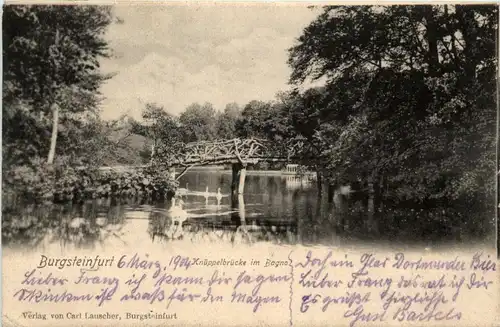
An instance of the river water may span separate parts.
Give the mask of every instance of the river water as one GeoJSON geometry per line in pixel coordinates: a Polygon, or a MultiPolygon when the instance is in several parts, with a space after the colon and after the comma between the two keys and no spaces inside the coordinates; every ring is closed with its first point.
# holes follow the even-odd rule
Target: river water
{"type": "MultiPolygon", "coordinates": [[[[339,228],[338,217],[334,205],[320,199],[314,180],[304,177],[248,172],[244,195],[236,199],[230,196],[232,174],[228,171],[205,171],[190,171],[180,179],[180,188],[186,188],[182,213],[184,221],[180,225],[173,222],[173,216],[178,217],[178,211],[174,214],[171,201],[150,202],[142,200],[127,199],[121,200],[97,199],[78,204],[73,203],[64,205],[44,204],[26,204],[16,200],[4,200],[2,222],[3,247],[30,249],[38,249],[49,246],[57,246],[61,249],[82,248],[94,249],[112,244],[117,247],[128,245],[146,248],[154,243],[164,244],[181,240],[196,243],[228,242],[233,244],[244,243],[269,242],[275,244],[327,245],[337,247],[347,247],[358,243],[388,244],[400,248],[416,246],[430,247],[437,245],[436,236],[431,241],[421,237],[426,234],[423,226],[403,222],[381,225],[376,236],[365,228],[363,214],[353,213],[339,228]],[[222,197],[217,198],[218,188],[222,197]]],[[[437,239],[441,242],[450,241],[443,232],[437,239]]]]}

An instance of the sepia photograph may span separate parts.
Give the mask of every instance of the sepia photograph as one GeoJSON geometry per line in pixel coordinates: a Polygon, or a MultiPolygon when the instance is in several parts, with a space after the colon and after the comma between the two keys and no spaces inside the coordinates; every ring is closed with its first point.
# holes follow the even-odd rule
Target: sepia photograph
{"type": "Polygon", "coordinates": [[[11,4],[2,6],[3,48],[2,126],[2,324],[7,327],[242,326],[281,327],[476,326],[498,326],[497,216],[499,203],[498,5],[401,5],[318,5],[274,3],[123,3],[11,4]]]}
{"type": "Polygon", "coordinates": [[[493,5],[295,6],[262,5],[135,5],[8,5],[3,7],[2,248],[40,251],[52,247],[64,251],[82,248],[98,251],[104,247],[127,245],[142,249],[179,242],[205,245],[214,243],[249,244],[323,245],[340,248],[364,244],[415,247],[429,251],[444,246],[467,246],[472,243],[494,248],[496,217],[497,57],[498,9],[493,5]]]}

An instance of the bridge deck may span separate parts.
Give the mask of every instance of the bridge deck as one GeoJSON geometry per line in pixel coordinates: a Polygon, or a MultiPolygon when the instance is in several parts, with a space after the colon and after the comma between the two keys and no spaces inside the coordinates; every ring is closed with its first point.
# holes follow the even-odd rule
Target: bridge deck
{"type": "Polygon", "coordinates": [[[156,159],[166,161],[168,165],[175,166],[205,165],[228,164],[235,164],[239,163],[244,165],[251,164],[255,164],[262,161],[269,162],[287,162],[291,160],[295,153],[294,148],[282,144],[276,145],[280,142],[274,142],[254,138],[242,139],[237,138],[229,140],[223,140],[195,142],[175,147],[179,151],[172,151],[168,149],[159,152],[156,159]]]}

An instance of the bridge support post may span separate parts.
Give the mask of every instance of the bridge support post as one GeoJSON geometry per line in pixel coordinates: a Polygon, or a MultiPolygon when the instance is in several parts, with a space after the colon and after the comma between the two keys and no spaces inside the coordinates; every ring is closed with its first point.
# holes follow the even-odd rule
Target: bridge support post
{"type": "Polygon", "coordinates": [[[236,203],[237,200],[237,192],[239,180],[240,165],[238,164],[232,164],[232,179],[231,190],[233,198],[236,203]]]}
{"type": "Polygon", "coordinates": [[[246,164],[236,163],[237,164],[232,164],[232,185],[231,183],[232,195],[234,197],[240,195],[244,193],[244,189],[246,176],[246,164]]]}
{"type": "Polygon", "coordinates": [[[238,191],[238,193],[239,195],[244,193],[245,180],[246,176],[246,165],[243,165],[239,173],[238,191]]]}

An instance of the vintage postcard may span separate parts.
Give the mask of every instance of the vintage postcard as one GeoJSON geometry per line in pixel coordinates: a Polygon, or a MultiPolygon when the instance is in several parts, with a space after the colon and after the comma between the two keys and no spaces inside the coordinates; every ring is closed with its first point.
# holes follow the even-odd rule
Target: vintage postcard
{"type": "Polygon", "coordinates": [[[9,2],[3,6],[2,159],[2,325],[7,327],[216,326],[319,326],[500,326],[499,274],[497,265],[498,157],[498,7],[493,4],[374,5],[283,3],[49,3],[9,2]]]}

